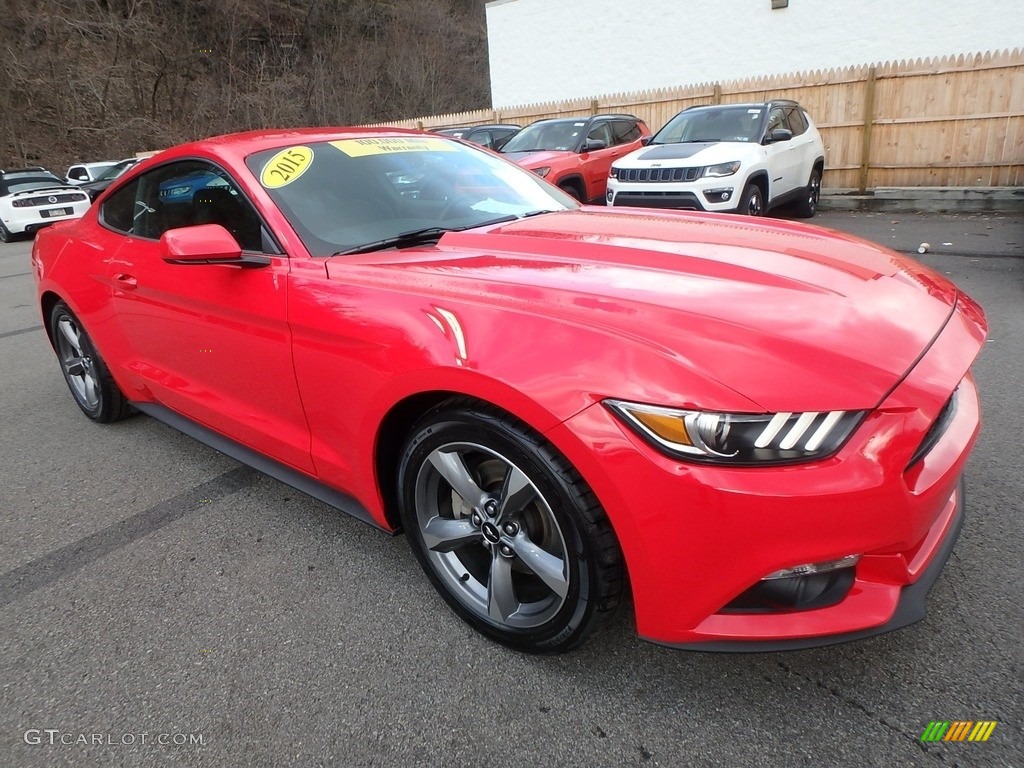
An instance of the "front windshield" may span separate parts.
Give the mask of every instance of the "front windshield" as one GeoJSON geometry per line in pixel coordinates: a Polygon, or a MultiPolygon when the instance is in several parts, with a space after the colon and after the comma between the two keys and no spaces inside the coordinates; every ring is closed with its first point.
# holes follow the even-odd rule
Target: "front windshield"
{"type": "Polygon", "coordinates": [[[50,188],[67,186],[66,183],[52,176],[34,176],[14,179],[8,179],[1,183],[4,194],[12,194],[50,188]]]}
{"type": "Polygon", "coordinates": [[[649,144],[667,144],[687,142],[756,142],[759,138],[762,119],[764,111],[763,107],[738,106],[734,107],[716,107],[687,110],[679,114],[666,124],[651,140],[649,144]]]}
{"type": "Polygon", "coordinates": [[[577,208],[575,201],[524,169],[483,150],[437,136],[404,136],[353,138],[283,147],[256,153],[246,159],[247,166],[288,220],[313,256],[328,256],[423,229],[458,230],[544,211],[556,211],[577,208]]]}
{"type": "Polygon", "coordinates": [[[117,163],[109,168],[97,177],[96,181],[106,181],[115,179],[128,169],[134,165],[137,161],[133,160],[126,160],[117,163]]]}
{"type": "Polygon", "coordinates": [[[502,147],[501,152],[508,153],[530,151],[573,151],[579,144],[587,124],[585,120],[573,120],[555,120],[538,122],[528,126],[520,131],[502,147]]]}

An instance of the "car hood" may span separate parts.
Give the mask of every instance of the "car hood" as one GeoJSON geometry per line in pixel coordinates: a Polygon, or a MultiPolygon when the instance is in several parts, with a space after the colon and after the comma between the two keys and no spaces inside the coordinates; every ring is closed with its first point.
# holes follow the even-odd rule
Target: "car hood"
{"type": "Polygon", "coordinates": [[[694,213],[650,214],[645,211],[585,209],[524,219],[492,228],[450,233],[434,248],[377,253],[373,269],[404,270],[399,278],[392,271],[386,279],[440,300],[459,300],[538,315],[618,338],[623,343],[640,345],[726,387],[768,411],[853,410],[875,408],[915,364],[951,316],[958,295],[953,284],[909,258],[859,239],[804,224],[748,222],[739,218],[694,213]]]}
{"type": "Polygon", "coordinates": [[[683,143],[648,145],[616,161],[613,165],[618,168],[687,167],[703,166],[746,159],[746,157],[763,153],[763,149],[757,144],[752,142],[696,142],[683,143]]]}
{"type": "Polygon", "coordinates": [[[574,154],[567,151],[561,151],[543,150],[541,151],[515,152],[504,153],[506,157],[520,165],[527,167],[541,167],[547,164],[552,164],[560,161],[574,154]]]}

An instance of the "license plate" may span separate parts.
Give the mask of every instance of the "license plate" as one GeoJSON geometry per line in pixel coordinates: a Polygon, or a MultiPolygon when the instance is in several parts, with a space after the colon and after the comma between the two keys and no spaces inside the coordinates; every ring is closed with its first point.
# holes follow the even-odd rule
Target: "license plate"
{"type": "Polygon", "coordinates": [[[73,213],[73,208],[57,208],[53,209],[49,209],[41,211],[41,216],[44,218],[51,218],[61,216],[69,215],[73,213]]]}

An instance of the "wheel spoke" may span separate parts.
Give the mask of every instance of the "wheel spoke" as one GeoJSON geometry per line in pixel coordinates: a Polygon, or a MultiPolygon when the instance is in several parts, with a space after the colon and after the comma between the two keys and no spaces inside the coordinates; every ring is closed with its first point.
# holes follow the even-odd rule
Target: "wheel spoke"
{"type": "Polygon", "coordinates": [[[505,478],[499,501],[499,510],[495,520],[499,524],[510,516],[520,513],[537,495],[537,491],[525,474],[515,467],[510,466],[505,478]]]}
{"type": "Polygon", "coordinates": [[[78,334],[70,321],[66,318],[62,318],[58,323],[58,327],[63,336],[81,357],[82,353],[78,334]]]}
{"type": "Polygon", "coordinates": [[[568,581],[565,571],[565,561],[534,544],[524,533],[514,539],[512,543],[513,550],[523,564],[538,577],[559,597],[564,598],[568,591],[568,581]]]}
{"type": "Polygon", "coordinates": [[[91,373],[85,373],[83,376],[86,400],[91,405],[95,404],[98,400],[97,396],[96,381],[91,373]]]}
{"type": "Polygon", "coordinates": [[[519,604],[514,592],[514,588],[512,580],[512,561],[502,556],[495,550],[491,565],[488,584],[487,603],[488,615],[495,621],[506,621],[519,609],[519,604]]]}
{"type": "Polygon", "coordinates": [[[480,542],[481,534],[468,519],[452,519],[435,516],[421,529],[425,546],[430,550],[441,552],[450,552],[466,545],[480,542]]]}
{"type": "Polygon", "coordinates": [[[456,451],[447,451],[435,450],[429,455],[428,459],[431,464],[441,475],[458,495],[471,507],[478,506],[483,503],[485,496],[484,492],[480,489],[466,467],[461,455],[456,451]]]}

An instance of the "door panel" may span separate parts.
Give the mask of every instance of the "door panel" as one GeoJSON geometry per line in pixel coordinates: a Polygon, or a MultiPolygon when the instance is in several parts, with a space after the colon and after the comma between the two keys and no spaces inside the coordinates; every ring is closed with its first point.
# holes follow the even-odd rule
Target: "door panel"
{"type": "Polygon", "coordinates": [[[271,254],[271,265],[258,268],[208,264],[169,264],[160,257],[158,236],[171,224],[218,223],[235,232],[236,239],[256,242],[254,211],[235,221],[238,201],[223,197],[237,191],[230,186],[214,184],[193,161],[186,161],[187,168],[161,167],[140,178],[133,229],[148,234],[143,238],[129,231],[107,269],[119,333],[126,341],[127,351],[123,364],[140,393],[222,434],[296,468],[312,472],[309,431],[296,384],[291,355],[291,333],[287,321],[289,261],[285,256],[271,254]]]}

